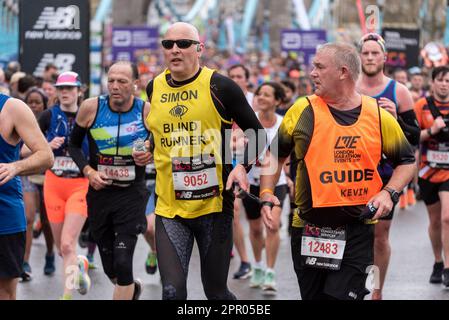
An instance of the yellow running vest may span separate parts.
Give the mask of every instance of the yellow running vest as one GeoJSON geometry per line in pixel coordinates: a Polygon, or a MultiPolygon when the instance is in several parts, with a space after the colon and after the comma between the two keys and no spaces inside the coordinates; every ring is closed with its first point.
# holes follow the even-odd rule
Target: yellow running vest
{"type": "Polygon", "coordinates": [[[311,187],[313,208],[342,206],[365,205],[369,199],[379,192],[382,186],[382,181],[377,169],[381,158],[382,142],[380,120],[380,115],[376,100],[366,96],[362,96],[362,106],[360,116],[355,124],[348,126],[339,125],[332,115],[327,104],[319,97],[315,95],[309,97],[314,113],[314,131],[305,159],[311,187]]]}
{"type": "Polygon", "coordinates": [[[166,80],[167,70],[156,77],[154,80],[150,111],[146,120],[149,128],[153,135],[155,144],[154,155],[154,163],[157,171],[156,184],[157,203],[155,213],[171,219],[177,215],[184,218],[194,218],[214,212],[221,212],[223,199],[222,193],[224,186],[222,175],[222,167],[221,152],[222,136],[221,129],[223,122],[231,124],[220,116],[213,103],[210,90],[210,81],[214,70],[203,67],[197,79],[185,85],[175,88],[168,85],[166,80]]]}

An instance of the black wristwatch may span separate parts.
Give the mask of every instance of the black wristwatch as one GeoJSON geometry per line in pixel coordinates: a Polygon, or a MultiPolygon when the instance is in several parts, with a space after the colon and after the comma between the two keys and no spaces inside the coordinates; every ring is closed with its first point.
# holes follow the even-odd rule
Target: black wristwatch
{"type": "Polygon", "coordinates": [[[389,187],[384,187],[383,190],[387,191],[390,195],[392,201],[395,206],[399,201],[400,193],[393,189],[389,187]]]}

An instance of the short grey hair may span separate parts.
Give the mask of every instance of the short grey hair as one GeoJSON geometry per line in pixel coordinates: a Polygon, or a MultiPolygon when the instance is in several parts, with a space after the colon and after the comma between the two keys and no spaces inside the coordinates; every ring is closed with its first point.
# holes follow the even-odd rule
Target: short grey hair
{"type": "Polygon", "coordinates": [[[351,77],[354,82],[357,81],[361,72],[361,61],[357,49],[352,45],[344,43],[327,43],[320,46],[317,50],[317,52],[329,52],[332,56],[335,64],[338,69],[344,66],[348,68],[351,77]]]}

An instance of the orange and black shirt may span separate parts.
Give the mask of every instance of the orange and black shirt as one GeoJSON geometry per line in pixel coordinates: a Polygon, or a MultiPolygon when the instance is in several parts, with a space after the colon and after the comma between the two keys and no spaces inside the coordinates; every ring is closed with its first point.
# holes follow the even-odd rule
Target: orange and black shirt
{"type": "Polygon", "coordinates": [[[414,163],[414,153],[396,120],[387,112],[379,107],[373,98],[362,96],[362,106],[346,111],[340,111],[329,106],[319,97],[313,95],[298,100],[288,111],[278,132],[279,158],[287,157],[293,150],[298,162],[296,177],[296,191],[295,200],[300,217],[304,220],[319,225],[339,225],[356,222],[361,211],[371,197],[381,190],[382,182],[377,168],[383,154],[391,161],[394,166],[414,163]]]}
{"type": "MultiPolygon", "coordinates": [[[[449,180],[449,170],[437,168],[430,168],[427,157],[430,144],[438,145],[440,143],[433,137],[427,141],[422,142],[420,150],[421,152],[421,157],[419,174],[420,178],[426,179],[433,183],[440,183],[449,180]]],[[[421,130],[430,128],[433,124],[434,118],[429,108],[426,98],[425,97],[418,100],[415,104],[415,113],[421,130]]],[[[433,99],[435,105],[438,109],[442,116],[449,116],[449,103],[442,103],[435,99],[433,99]]],[[[437,156],[448,156],[438,151],[437,156]]]]}

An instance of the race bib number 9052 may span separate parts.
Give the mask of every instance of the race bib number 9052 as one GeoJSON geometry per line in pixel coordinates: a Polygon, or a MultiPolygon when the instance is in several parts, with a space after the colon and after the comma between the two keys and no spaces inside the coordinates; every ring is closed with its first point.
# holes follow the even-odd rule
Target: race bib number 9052
{"type": "Polygon", "coordinates": [[[176,199],[191,200],[205,199],[218,196],[219,192],[219,187],[214,157],[206,156],[203,157],[190,157],[192,158],[181,157],[172,159],[172,176],[176,199]]]}

